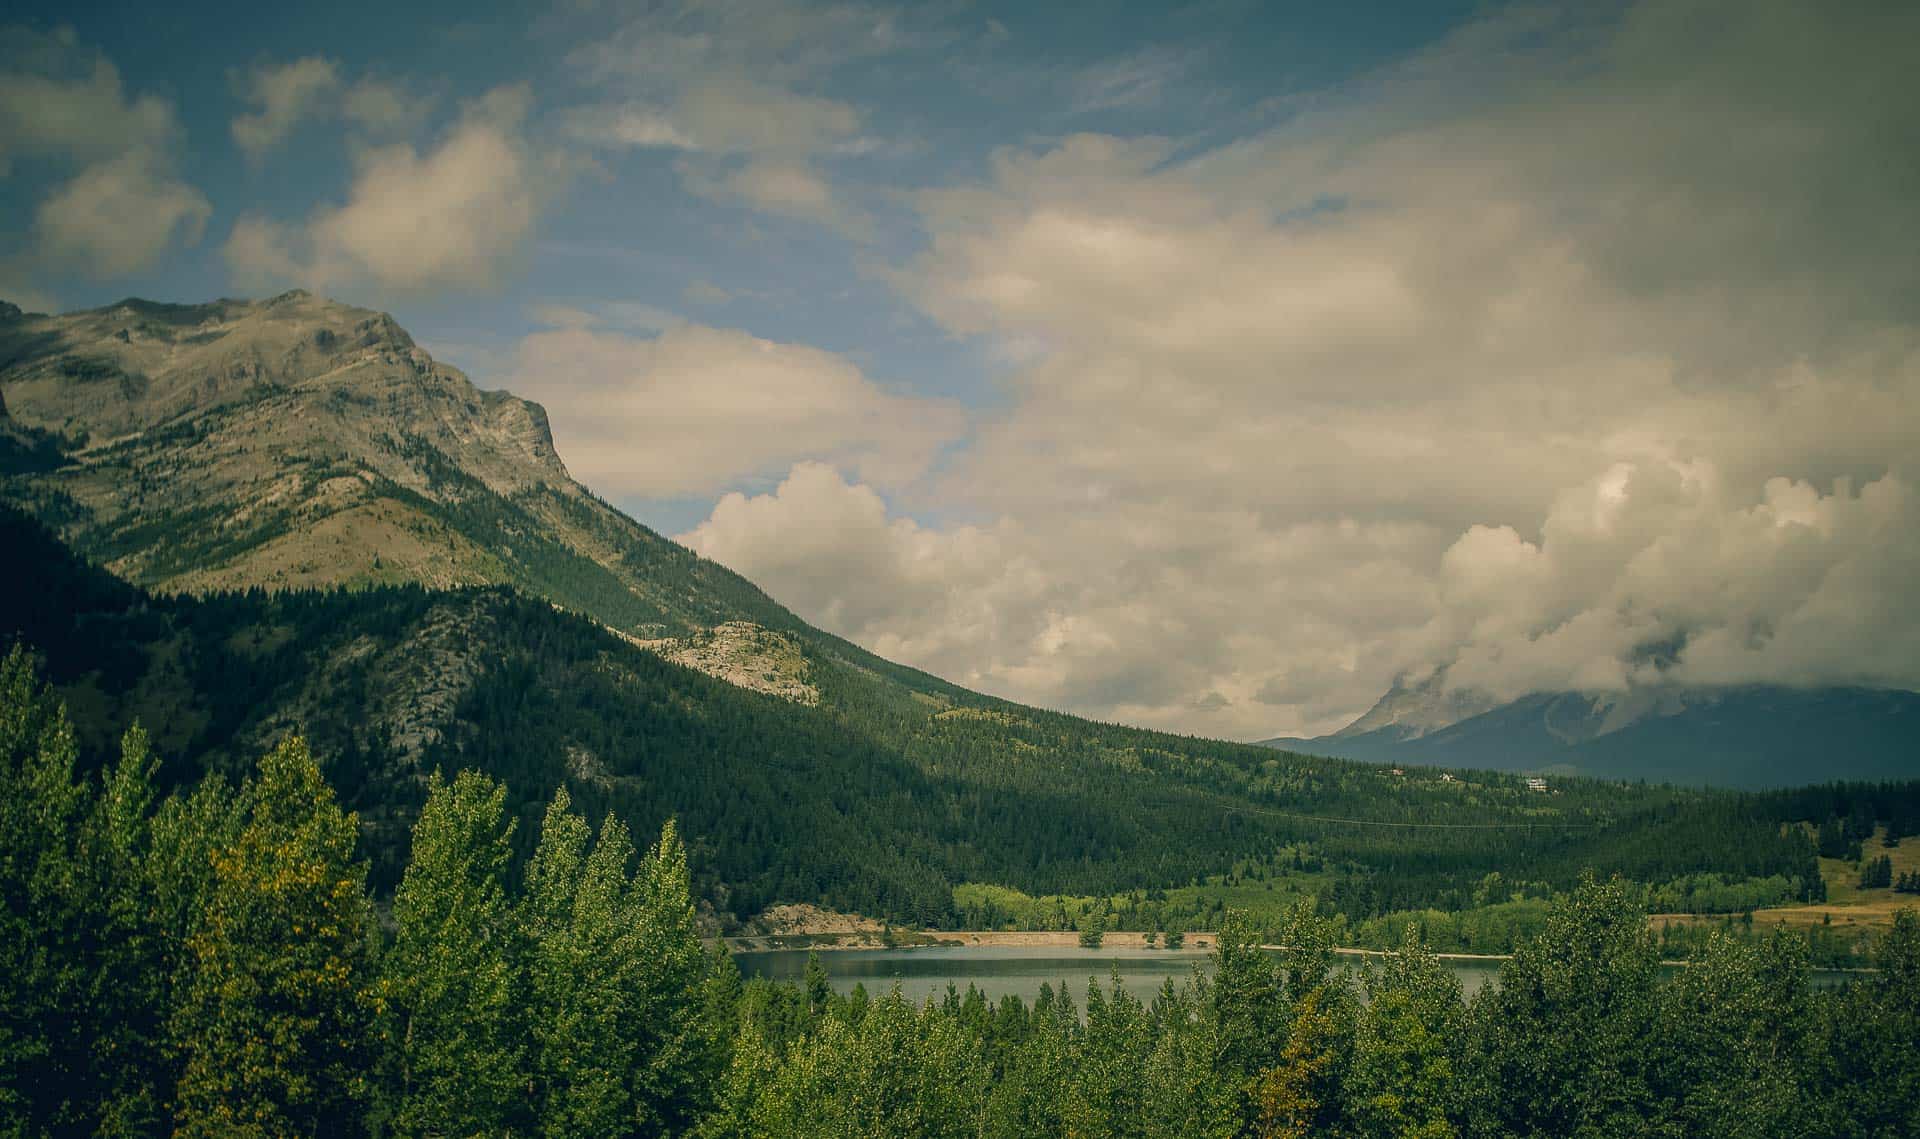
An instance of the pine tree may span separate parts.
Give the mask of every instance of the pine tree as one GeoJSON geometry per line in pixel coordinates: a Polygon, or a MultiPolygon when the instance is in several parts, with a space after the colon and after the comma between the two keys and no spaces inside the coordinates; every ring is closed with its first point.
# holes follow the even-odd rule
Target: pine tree
{"type": "Polygon", "coordinates": [[[43,686],[25,652],[16,647],[0,665],[0,1011],[0,1126],[10,1122],[31,1132],[135,1134],[154,1125],[158,1117],[160,965],[156,932],[141,870],[152,802],[152,762],[145,733],[136,727],[123,736],[121,756],[100,786],[75,774],[76,744],[64,706],[43,686]]]}
{"type": "Polygon", "coordinates": [[[672,822],[629,877],[634,852],[624,824],[608,816],[589,848],[587,823],[570,811],[570,798],[562,787],[547,812],[540,844],[529,867],[523,922],[533,941],[529,951],[529,999],[537,1125],[549,1135],[651,1135],[675,1133],[689,1126],[711,1100],[717,1079],[727,1066],[726,1028],[707,985],[713,971],[697,937],[684,847],[672,822]]]}
{"type": "Polygon", "coordinates": [[[411,859],[394,899],[395,942],[383,961],[383,987],[396,1066],[392,1126],[399,1135],[490,1135],[507,1133],[524,1098],[523,1049],[517,1021],[519,946],[505,887],[513,822],[503,818],[506,788],[472,771],[461,772],[450,785],[434,775],[414,833],[411,859]]]}
{"type": "Polygon", "coordinates": [[[364,891],[364,865],[354,861],[358,819],[340,809],[303,740],[292,736],[261,760],[256,775],[238,794],[239,827],[233,839],[212,850],[211,894],[188,928],[184,988],[172,1018],[172,1035],[181,1057],[177,1134],[188,1136],[350,1135],[358,1132],[369,1087],[372,1027],[376,1006],[370,958],[370,910],[364,891]]]}

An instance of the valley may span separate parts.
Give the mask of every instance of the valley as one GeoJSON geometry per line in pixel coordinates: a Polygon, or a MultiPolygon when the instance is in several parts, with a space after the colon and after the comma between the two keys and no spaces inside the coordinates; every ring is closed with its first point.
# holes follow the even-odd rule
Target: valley
{"type": "MultiPolygon", "coordinates": [[[[56,950],[6,967],[5,1001],[35,1043],[0,1067],[0,1099],[39,1119],[180,1119],[222,1134],[231,1103],[286,1103],[342,1132],[389,1112],[425,1128],[446,1117],[635,1133],[625,1113],[650,1112],[647,1133],[832,1134],[844,1085],[896,1087],[876,1134],[1032,1133],[1032,1112],[1081,1112],[1091,1133],[1119,1133],[1121,1119],[1092,1110],[1112,1055],[1145,1092],[1162,1135],[1263,1117],[1273,1080],[1310,1079],[1329,1056],[1356,1056],[1352,1081],[1316,1092],[1315,1113],[1374,1119],[1366,1081],[1399,1082],[1375,1042],[1415,1006],[1437,1061],[1489,1075],[1439,1084],[1455,1115],[1489,1121],[1570,1020],[1634,1036],[1705,1032],[1704,1006],[1763,1025],[1783,1003],[1813,1029],[1765,1047],[1794,1056],[1794,1103],[1868,1118],[1870,1077],[1817,1065],[1898,1028],[1920,926],[1887,887],[1865,884],[1882,849],[1904,875],[1919,855],[1919,783],[1857,782],[1752,792],[1554,774],[1546,783],[1454,751],[1442,767],[1329,758],[1093,722],[974,694],[815,630],[746,582],[624,518],[566,477],[536,408],[439,368],[387,319],[294,293],[264,303],[179,307],[138,303],[1,330],[0,635],[0,841],[18,944],[56,950]],[[291,1051],[250,1067],[230,1063],[232,1031],[299,1034],[271,1008],[320,1002],[344,1053],[316,1068],[291,1051]],[[583,1117],[580,1064],[634,1074],[583,1117]],[[276,988],[270,1000],[229,999],[224,975],[276,988]],[[69,1009],[59,994],[104,984],[114,999],[69,1009]],[[394,1015],[442,1043],[395,1045],[394,1015]],[[393,1073],[437,1070],[452,1099],[393,1073]],[[804,1082],[818,1061],[852,1069],[826,1086],[804,1082]],[[639,855],[627,828],[661,840],[639,855]]],[[[1651,1092],[1626,1110],[1682,1118],[1734,1069],[1665,1051],[1643,1061],[1651,1092]]]]}

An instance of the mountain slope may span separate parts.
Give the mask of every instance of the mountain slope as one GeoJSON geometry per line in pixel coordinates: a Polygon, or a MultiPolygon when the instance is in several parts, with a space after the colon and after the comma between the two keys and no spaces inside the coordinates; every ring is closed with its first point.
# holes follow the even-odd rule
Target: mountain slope
{"type": "Polygon", "coordinates": [[[1782,787],[1829,779],[1920,779],[1920,693],[1844,687],[1804,689],[1760,685],[1719,688],[1664,686],[1619,694],[1535,693],[1501,705],[1469,694],[1441,694],[1437,680],[1411,689],[1398,685],[1356,723],[1328,737],[1264,741],[1267,746],[1373,762],[1571,773],[1603,778],[1656,780],[1749,788],[1782,787]]]}
{"type": "Polygon", "coordinates": [[[1814,881],[1811,845],[1752,802],[1727,796],[1571,782],[1545,802],[1512,777],[1486,776],[1459,784],[1393,779],[1373,768],[1082,721],[960,692],[946,701],[899,693],[862,670],[829,665],[816,676],[823,698],[814,706],[742,689],[667,661],[578,616],[496,586],[433,591],[412,587],[155,596],[83,563],[34,520],[0,505],[0,545],[16,555],[0,563],[0,651],[15,640],[33,646],[72,712],[90,763],[111,755],[118,732],[136,718],[149,727],[173,785],[214,770],[237,778],[283,732],[304,729],[346,804],[360,813],[377,888],[391,888],[429,771],[476,767],[508,782],[524,855],[552,787],[564,784],[589,814],[616,813],[640,830],[677,816],[699,856],[701,895],[720,912],[745,917],[776,901],[809,901],[917,922],[951,921],[954,887],[967,881],[1007,884],[1032,893],[1102,893],[1178,885],[1282,848],[1306,849],[1342,870],[1333,900],[1359,918],[1387,909],[1463,905],[1489,872],[1565,888],[1589,865],[1657,882],[1697,871],[1814,881]]]}
{"type": "Polygon", "coordinates": [[[5,493],[51,522],[75,547],[131,581],[166,591],[416,582],[436,587],[509,583],[639,637],[682,636],[732,619],[790,628],[798,622],[749,583],[629,520],[572,480],[555,452],[543,409],[509,394],[476,390],[460,372],[431,360],[390,317],[295,291],[265,301],[175,305],[138,301],[53,318],[0,309],[0,387],[13,423],[59,442],[67,462],[10,478],[5,493]]]}
{"type": "Polygon", "coordinates": [[[1700,871],[1812,879],[1807,844],[1742,799],[1574,782],[1543,801],[1512,777],[1396,781],[1376,769],[1100,724],[993,700],[879,658],[804,624],[747,582],[624,517],[568,478],[536,405],[474,386],[418,349],[389,317],[295,292],[265,301],[176,306],[137,301],[53,318],[0,311],[0,385],[9,417],[0,493],[54,529],[79,561],[17,515],[7,536],[15,557],[0,632],[40,647],[98,754],[135,714],[151,724],[181,779],[204,769],[236,771],[275,734],[303,724],[331,761],[330,777],[366,821],[377,866],[390,868],[427,771],[473,765],[508,779],[531,836],[537,802],[562,781],[591,809],[616,811],[642,830],[673,814],[709,843],[707,897],[736,913],[773,901],[819,901],[899,917],[939,920],[965,880],[1082,893],[1179,884],[1291,844],[1308,844],[1346,877],[1341,903],[1360,915],[1396,907],[1462,904],[1488,872],[1524,866],[1530,879],[1565,887],[1587,865],[1653,880],[1700,871]],[[143,588],[128,590],[83,564],[89,559],[143,588]]]}

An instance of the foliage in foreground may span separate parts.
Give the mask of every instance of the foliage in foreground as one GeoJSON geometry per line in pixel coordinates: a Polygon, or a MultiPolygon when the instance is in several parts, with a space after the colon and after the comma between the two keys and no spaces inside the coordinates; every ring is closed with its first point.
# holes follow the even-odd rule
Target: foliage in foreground
{"type": "Polygon", "coordinates": [[[502,786],[473,772],[431,781],[387,930],[374,918],[353,815],[342,811],[303,742],[284,741],[236,788],[217,779],[157,802],[146,736],[128,732],[119,762],[98,777],[78,775],[68,718],[16,651],[0,672],[0,1135],[1052,1136],[1901,1135],[1920,1133],[1920,920],[1904,911],[1877,949],[1878,974],[1835,991],[1814,990],[1801,942],[1711,939],[1678,979],[1662,983],[1638,890],[1590,878],[1550,904],[1543,929],[1472,1002],[1414,932],[1363,980],[1335,967],[1334,927],[1306,903],[1286,917],[1273,950],[1238,916],[1223,924],[1210,970],[1143,1001],[1114,984],[1088,983],[1082,1009],[1066,989],[991,1004],[975,989],[916,1007],[898,994],[837,996],[816,968],[804,987],[743,983],[726,955],[705,953],[696,935],[684,847],[671,823],[643,856],[616,817],[592,828],[560,791],[549,805],[523,882],[509,875],[513,825],[502,786]]]}

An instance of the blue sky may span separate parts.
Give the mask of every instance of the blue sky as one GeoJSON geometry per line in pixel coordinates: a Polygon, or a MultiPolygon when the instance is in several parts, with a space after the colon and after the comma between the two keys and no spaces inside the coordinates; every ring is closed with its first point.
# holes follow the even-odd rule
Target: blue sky
{"type": "MultiPolygon", "coordinates": [[[[1295,112],[1287,103],[1367,73],[1441,36],[1474,6],[1442,3],[1351,4],[1221,2],[1192,4],[944,4],[847,10],[821,29],[750,43],[760,5],[501,5],[487,11],[468,3],[293,5],[269,14],[242,4],[65,4],[15,10],[26,29],[71,36],[69,74],[102,57],[116,67],[127,96],[156,96],[172,104],[182,136],[173,167],[211,206],[199,240],[174,243],[140,270],[108,276],[58,264],[32,267],[32,290],[63,308],[99,306],[129,294],[183,300],[256,292],[262,282],[235,275],[221,251],[235,220],[251,214],[292,222],[346,195],[354,175],[351,136],[333,116],[310,112],[258,159],[236,144],[230,123],[256,106],[246,100],[250,71],[318,59],[334,63],[342,87],[368,79],[393,85],[422,108],[405,140],[428,149],[468,103],[506,85],[527,85],[531,134],[557,134],[566,115],[643,91],[665,104],[688,75],[594,75],[585,57],[624,29],[656,26],[691,35],[738,36],[737,60],[780,73],[776,89],[839,102],[859,115],[858,136],[873,149],[819,158],[820,171],[871,230],[858,235],[690,190],[671,148],[639,148],[574,156],[592,165],[568,178],[506,271],[464,288],[441,281],[426,291],[359,283],[347,299],[391,310],[419,339],[487,385],[505,379],[502,358],[535,326],[538,305],[634,304],[845,354],[881,383],[991,408],[1001,397],[993,355],[930,319],[883,278],[915,256],[926,240],[906,195],[980,177],[997,147],[1042,145],[1081,131],[1177,137],[1188,150],[1220,146],[1295,112]],[[884,25],[893,43],[860,42],[884,25]]],[[[22,163],[1,191],[8,216],[23,221],[72,163],[22,163]]],[[[613,491],[639,517],[672,532],[704,517],[711,500],[645,498],[613,491]]],[[[5,236],[19,258],[30,253],[32,235],[16,223],[5,236]]]]}
{"type": "Polygon", "coordinates": [[[545,5],[16,5],[0,48],[0,296],[66,310],[136,296],[185,301],[302,286],[394,314],[434,355],[546,405],[574,474],[642,520],[745,572],[810,619],[906,662],[1019,699],[1156,726],[1238,737],[1331,730],[1398,678],[1428,676],[1501,696],[1544,688],[1624,694],[1661,681],[1920,684],[1920,628],[1898,585],[1916,571],[1916,282],[1915,84],[1899,51],[1920,29],[1902,5],[1847,4],[1845,20],[1796,3],[1685,0],[1592,4],[815,4],[773,0],[545,5]],[[1678,643],[1672,676],[1651,674],[1643,645],[1678,643]]]}

